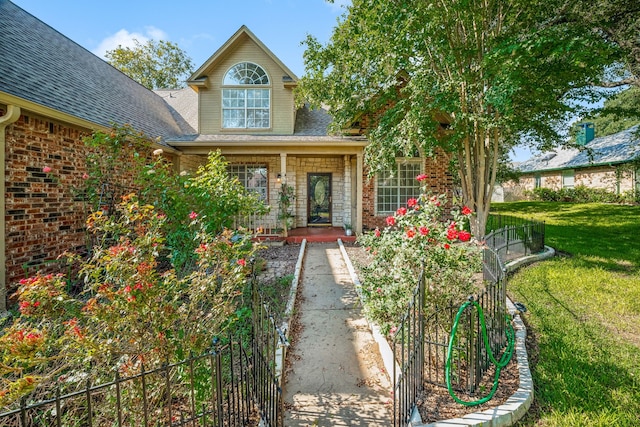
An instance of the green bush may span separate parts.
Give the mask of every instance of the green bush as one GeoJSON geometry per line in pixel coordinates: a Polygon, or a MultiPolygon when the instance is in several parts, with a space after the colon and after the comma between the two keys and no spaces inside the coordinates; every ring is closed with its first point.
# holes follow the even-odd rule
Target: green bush
{"type": "Polygon", "coordinates": [[[564,188],[557,190],[540,187],[528,192],[527,195],[534,200],[549,202],[562,202],[585,203],[614,203],[629,202],[629,199],[633,199],[633,194],[618,195],[605,189],[591,188],[582,185],[572,188],[564,188]]]}

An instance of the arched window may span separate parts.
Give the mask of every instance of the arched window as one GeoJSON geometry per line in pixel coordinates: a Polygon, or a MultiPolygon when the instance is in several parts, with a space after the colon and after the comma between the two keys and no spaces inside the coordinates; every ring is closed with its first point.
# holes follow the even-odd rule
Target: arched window
{"type": "Polygon", "coordinates": [[[269,78],[264,69],[258,65],[248,62],[242,62],[231,67],[226,73],[223,81],[222,102],[223,128],[235,129],[250,128],[270,128],[270,83],[269,78]]]}

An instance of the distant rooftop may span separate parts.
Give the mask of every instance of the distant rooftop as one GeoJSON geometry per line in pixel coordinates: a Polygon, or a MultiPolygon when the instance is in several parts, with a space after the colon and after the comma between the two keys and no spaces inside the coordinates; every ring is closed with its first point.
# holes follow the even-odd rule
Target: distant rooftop
{"type": "Polygon", "coordinates": [[[519,164],[517,169],[522,172],[532,172],[549,170],[570,169],[601,165],[625,163],[640,157],[640,124],[624,131],[603,137],[596,138],[581,148],[558,149],[550,152],[543,153],[519,164]]]}

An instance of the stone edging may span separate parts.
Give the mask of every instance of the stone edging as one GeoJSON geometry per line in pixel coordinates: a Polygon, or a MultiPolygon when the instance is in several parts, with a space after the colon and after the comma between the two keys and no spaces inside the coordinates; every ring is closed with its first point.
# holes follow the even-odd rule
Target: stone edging
{"type": "MultiPolygon", "coordinates": [[[[533,383],[529,367],[528,358],[525,342],[526,338],[526,328],[512,302],[507,298],[508,311],[513,315],[514,328],[516,337],[515,350],[519,374],[519,387],[516,391],[505,403],[494,408],[465,415],[464,417],[439,421],[423,425],[419,412],[415,409],[408,427],[459,427],[468,426],[501,427],[511,426],[525,415],[532,403],[534,394],[533,383]]],[[[370,327],[375,340],[378,344],[385,368],[390,379],[393,371],[393,354],[387,341],[380,331],[378,326],[370,323],[370,327]]],[[[544,252],[515,260],[506,265],[506,269],[510,272],[524,265],[555,256],[555,249],[545,246],[544,252]]],[[[361,285],[341,240],[338,238],[338,243],[349,272],[358,292],[361,285]]],[[[399,368],[394,371],[399,373],[399,368]]]]}

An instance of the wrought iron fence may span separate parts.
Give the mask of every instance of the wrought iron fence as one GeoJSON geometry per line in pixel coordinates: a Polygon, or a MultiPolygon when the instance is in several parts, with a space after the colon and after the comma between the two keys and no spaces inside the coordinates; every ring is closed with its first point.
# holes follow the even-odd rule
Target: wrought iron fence
{"type": "Polygon", "coordinates": [[[490,215],[488,219],[486,229],[489,233],[485,235],[485,241],[488,246],[498,253],[504,264],[510,260],[541,252],[544,248],[545,242],[545,223],[543,222],[501,215],[490,215]]]}
{"type": "Polygon", "coordinates": [[[409,422],[414,405],[422,388],[422,380],[425,366],[424,361],[424,304],[425,288],[424,271],[419,278],[418,285],[413,294],[409,308],[393,336],[392,345],[394,357],[394,365],[393,378],[394,382],[393,417],[393,426],[406,426],[409,422]]]}
{"type": "Polygon", "coordinates": [[[155,427],[210,426],[218,427],[249,426],[279,427],[283,425],[283,399],[280,379],[276,374],[276,350],[279,345],[287,345],[286,339],[274,322],[274,317],[258,292],[254,291],[251,333],[215,341],[210,350],[201,355],[193,355],[181,361],[149,369],[142,363],[134,363],[138,374],[122,377],[116,367],[113,379],[106,382],[88,379],[74,382],[60,380],[55,388],[39,392],[35,398],[23,397],[13,410],[0,413],[0,427],[80,426],[87,427],[155,427]]]}
{"type": "Polygon", "coordinates": [[[174,427],[190,425],[239,426],[257,425],[257,410],[253,403],[254,387],[251,371],[251,356],[240,342],[229,339],[226,344],[217,344],[204,354],[148,370],[141,362],[138,374],[122,378],[117,370],[113,380],[105,383],[94,384],[88,379],[78,386],[76,390],[62,395],[62,386],[58,385],[52,398],[30,403],[24,396],[16,409],[0,414],[0,426],[13,427],[60,426],[79,425],[88,427],[125,426],[146,427],[167,426],[174,427]]]}
{"type": "MultiPolygon", "coordinates": [[[[425,282],[422,274],[408,310],[393,338],[394,366],[398,366],[399,372],[394,372],[394,426],[406,426],[409,421],[425,382],[446,386],[445,376],[445,364],[452,326],[460,304],[440,308],[436,307],[431,315],[427,316],[424,312],[425,282]]],[[[452,348],[451,365],[451,384],[454,389],[472,395],[477,391],[490,363],[489,356],[482,339],[481,325],[477,309],[469,308],[463,313],[452,348]]],[[[483,277],[486,286],[476,298],[483,310],[490,347],[494,354],[498,354],[506,344],[507,313],[506,302],[506,292],[507,278],[503,264],[497,252],[490,248],[485,248],[483,255],[483,277]]]]}

